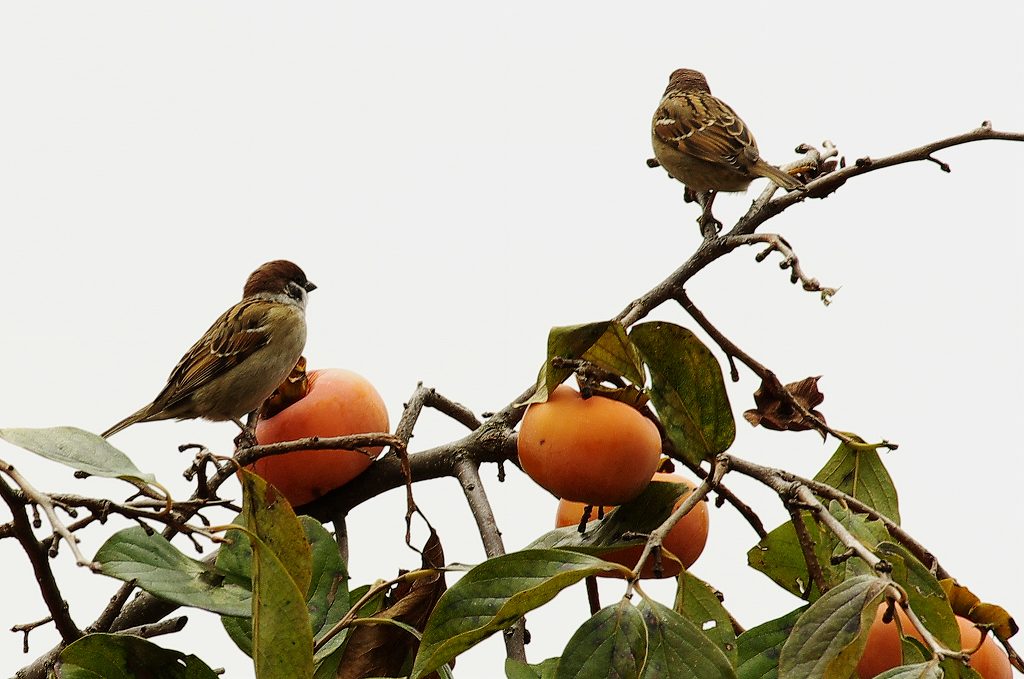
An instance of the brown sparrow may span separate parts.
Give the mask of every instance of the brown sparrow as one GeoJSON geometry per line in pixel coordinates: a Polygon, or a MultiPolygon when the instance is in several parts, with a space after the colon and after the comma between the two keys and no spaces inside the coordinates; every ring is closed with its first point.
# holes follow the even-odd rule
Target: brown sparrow
{"type": "MultiPolygon", "coordinates": [[[[746,190],[751,182],[758,177],[767,177],[782,188],[793,190],[803,187],[802,181],[760,159],[755,139],[745,124],[730,107],[711,93],[704,75],[693,69],[678,69],[672,73],[666,90],[652,120],[652,144],[657,161],[672,176],[694,192],[736,192],[746,190]]],[[[705,205],[705,213],[709,215],[711,195],[705,205]]]]}
{"type": "Polygon", "coordinates": [[[201,418],[217,421],[232,420],[245,430],[240,418],[258,408],[288,376],[302,354],[306,338],[305,308],[308,293],[316,288],[297,265],[287,260],[275,260],[262,265],[249,276],[244,288],[242,300],[224,312],[182,358],[171,372],[166,385],[152,402],[107,430],[102,436],[107,437],[135,423],[156,420],[201,418]]]}

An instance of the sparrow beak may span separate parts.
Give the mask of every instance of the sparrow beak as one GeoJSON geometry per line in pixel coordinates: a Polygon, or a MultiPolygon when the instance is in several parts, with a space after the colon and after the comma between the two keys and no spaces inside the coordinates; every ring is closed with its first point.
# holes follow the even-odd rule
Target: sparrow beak
{"type": "Polygon", "coordinates": [[[317,286],[311,282],[307,281],[303,287],[307,292],[311,292],[317,288],[317,286]]]}

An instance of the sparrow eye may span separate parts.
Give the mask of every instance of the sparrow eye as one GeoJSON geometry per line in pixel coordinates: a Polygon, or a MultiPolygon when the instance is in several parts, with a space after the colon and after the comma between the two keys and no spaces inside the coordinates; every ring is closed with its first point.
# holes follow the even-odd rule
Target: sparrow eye
{"type": "Polygon", "coordinates": [[[285,291],[288,296],[299,301],[303,300],[305,296],[305,291],[303,287],[293,282],[289,282],[285,291]]]}

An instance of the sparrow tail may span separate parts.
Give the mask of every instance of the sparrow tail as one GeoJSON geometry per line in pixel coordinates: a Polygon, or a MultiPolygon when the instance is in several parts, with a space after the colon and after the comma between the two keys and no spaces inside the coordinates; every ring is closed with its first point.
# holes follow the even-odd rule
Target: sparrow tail
{"type": "Polygon", "coordinates": [[[801,189],[804,185],[802,181],[778,168],[763,161],[759,160],[754,169],[754,173],[760,176],[768,178],[782,188],[789,190],[801,189]]]}
{"type": "Polygon", "coordinates": [[[131,415],[115,424],[100,435],[105,439],[116,433],[134,424],[145,420],[151,413],[152,404],[148,404],[131,415]]]}

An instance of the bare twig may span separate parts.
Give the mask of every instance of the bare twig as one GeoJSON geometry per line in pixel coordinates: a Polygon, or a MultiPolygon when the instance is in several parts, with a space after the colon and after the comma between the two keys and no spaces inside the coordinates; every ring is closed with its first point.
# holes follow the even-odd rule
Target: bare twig
{"type": "MultiPolygon", "coordinates": [[[[479,474],[478,463],[467,458],[461,458],[455,463],[454,472],[461,486],[478,527],[487,557],[491,558],[505,554],[505,550],[498,527],[479,474]]],[[[504,636],[508,657],[525,662],[525,627],[521,619],[517,624],[507,630],[504,636]]]]}
{"type": "MultiPolygon", "coordinates": [[[[242,447],[237,452],[234,458],[238,465],[247,466],[264,457],[283,454],[300,450],[322,450],[335,449],[354,450],[369,455],[368,448],[382,446],[404,447],[404,442],[389,433],[371,433],[332,437],[311,437],[285,442],[242,447]]],[[[220,484],[214,484],[211,479],[211,485],[215,487],[220,484]]]]}
{"type": "Polygon", "coordinates": [[[894,539],[905,547],[940,579],[952,577],[930,552],[891,519],[863,502],[826,484],[802,477],[784,470],[764,466],[724,453],[719,456],[719,460],[725,463],[729,469],[754,478],[775,490],[781,496],[797,484],[827,499],[839,501],[855,512],[865,514],[882,522],[894,539]]]}
{"type": "MultiPolygon", "coordinates": [[[[865,444],[857,440],[844,432],[834,429],[799,400],[792,393],[779,379],[776,374],[739,347],[718,330],[695,305],[683,289],[679,289],[674,294],[675,299],[728,356],[733,356],[745,365],[775,392],[782,396],[783,400],[798,413],[819,432],[826,433],[847,444],[859,448],[864,448],[865,444]]],[[[877,446],[868,443],[869,447],[886,447],[893,449],[897,447],[894,443],[883,442],[877,446]]]]}
{"type": "MultiPolygon", "coordinates": [[[[687,496],[664,522],[649,535],[637,563],[633,569],[633,575],[638,576],[646,562],[653,555],[657,559],[664,538],[671,530],[697,503],[702,501],[721,479],[726,470],[725,468],[716,464],[712,468],[711,472],[694,491],[687,496]]],[[[637,580],[634,576],[631,582],[631,586],[637,580]]],[[[659,570],[656,563],[655,572],[659,570]]]]}
{"type": "Polygon", "coordinates": [[[188,616],[178,616],[178,617],[166,619],[153,624],[142,625],[130,628],[120,631],[121,634],[131,635],[146,638],[175,633],[180,631],[184,628],[188,621],[188,616]]]}
{"type": "Polygon", "coordinates": [[[23,635],[23,653],[27,654],[29,651],[29,634],[35,629],[43,625],[53,622],[53,616],[48,616],[40,620],[29,623],[17,624],[11,627],[11,631],[16,633],[21,632],[23,635]]]}
{"type": "Polygon", "coordinates": [[[799,259],[787,241],[781,235],[770,233],[761,234],[746,234],[723,237],[728,246],[764,244],[768,247],[756,255],[755,260],[762,263],[772,252],[779,252],[783,258],[779,265],[782,270],[791,269],[790,283],[800,282],[804,291],[819,292],[823,304],[827,306],[831,304],[831,298],[839,289],[830,287],[823,287],[817,279],[808,276],[802,269],[799,259]]]}
{"type": "MultiPolygon", "coordinates": [[[[756,512],[720,481],[712,488],[718,497],[714,503],[719,508],[723,502],[727,502],[733,506],[748,523],[760,539],[767,537],[768,533],[756,512]]],[[[675,460],[681,462],[701,479],[705,479],[709,476],[708,472],[698,465],[694,464],[688,460],[681,460],[674,457],[675,460]]]]}
{"type": "Polygon", "coordinates": [[[36,539],[26,511],[24,501],[20,500],[11,487],[0,477],[0,496],[7,504],[11,512],[18,540],[32,565],[41,594],[64,644],[77,640],[82,634],[70,616],[67,602],[63,598],[52,571],[46,552],[36,539]]]}
{"type": "Polygon", "coordinates": [[[829,589],[819,562],[814,551],[814,543],[805,524],[800,510],[791,503],[785,503],[794,527],[810,578],[810,582],[806,583],[806,588],[803,594],[805,599],[810,592],[812,585],[817,585],[819,593],[825,593],[829,589]]]}
{"type": "MultiPolygon", "coordinates": [[[[0,471],[8,476],[18,486],[28,503],[42,508],[55,534],[64,540],[72,551],[78,565],[96,570],[97,566],[91,560],[87,559],[78,547],[78,540],[68,529],[62,520],[56,515],[54,501],[47,495],[39,491],[12,465],[0,460],[0,471]]],[[[56,554],[57,545],[56,541],[48,548],[48,554],[56,554]]]]}

